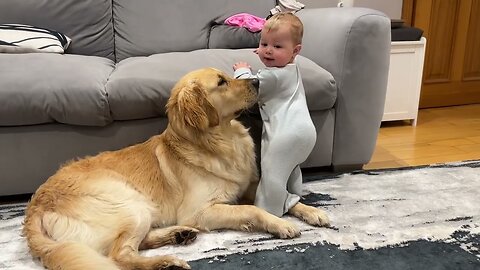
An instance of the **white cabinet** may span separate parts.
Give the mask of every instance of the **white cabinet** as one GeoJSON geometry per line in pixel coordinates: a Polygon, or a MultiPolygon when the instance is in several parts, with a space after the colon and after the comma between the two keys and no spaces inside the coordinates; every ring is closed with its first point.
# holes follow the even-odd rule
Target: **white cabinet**
{"type": "Polygon", "coordinates": [[[410,41],[392,42],[391,46],[389,74],[384,112],[382,121],[405,120],[411,120],[412,125],[416,126],[421,86],[425,51],[426,40],[423,36],[420,41],[410,41]]]}

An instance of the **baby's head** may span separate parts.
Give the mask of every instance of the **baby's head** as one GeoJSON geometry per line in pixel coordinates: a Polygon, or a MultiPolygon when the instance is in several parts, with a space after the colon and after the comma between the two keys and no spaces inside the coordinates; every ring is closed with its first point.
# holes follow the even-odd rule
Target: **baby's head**
{"type": "Polygon", "coordinates": [[[303,34],[303,25],[299,18],[291,13],[282,12],[274,15],[267,20],[261,32],[261,38],[257,52],[262,62],[268,67],[283,67],[288,64],[292,63],[297,54],[300,52],[303,34]]]}

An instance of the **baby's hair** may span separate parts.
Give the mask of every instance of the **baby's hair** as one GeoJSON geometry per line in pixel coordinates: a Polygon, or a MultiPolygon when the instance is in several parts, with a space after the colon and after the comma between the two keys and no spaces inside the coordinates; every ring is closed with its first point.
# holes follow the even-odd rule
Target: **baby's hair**
{"type": "Polygon", "coordinates": [[[295,15],[291,13],[287,12],[281,12],[275,14],[266,21],[264,28],[267,31],[276,31],[280,27],[285,25],[289,25],[291,32],[292,40],[296,45],[302,43],[303,33],[303,24],[299,18],[295,15]]]}

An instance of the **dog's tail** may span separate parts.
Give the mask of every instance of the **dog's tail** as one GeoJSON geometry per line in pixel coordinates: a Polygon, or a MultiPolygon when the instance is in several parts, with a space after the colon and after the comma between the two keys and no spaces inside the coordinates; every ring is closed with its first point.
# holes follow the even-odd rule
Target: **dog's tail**
{"type": "Polygon", "coordinates": [[[24,235],[27,239],[28,245],[33,255],[40,258],[45,267],[52,270],[80,270],[91,269],[118,270],[120,269],[113,261],[84,244],[73,242],[62,242],[56,241],[49,237],[43,225],[42,219],[44,215],[43,211],[37,211],[33,213],[27,213],[27,217],[25,220],[23,231],[24,235]]]}

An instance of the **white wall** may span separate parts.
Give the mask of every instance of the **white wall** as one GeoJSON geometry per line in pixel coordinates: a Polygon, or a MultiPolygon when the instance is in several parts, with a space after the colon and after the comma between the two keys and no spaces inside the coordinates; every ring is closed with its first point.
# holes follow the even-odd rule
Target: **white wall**
{"type": "MultiPolygon", "coordinates": [[[[401,19],[402,4],[403,0],[355,0],[354,6],[362,7],[366,7],[378,10],[384,12],[388,16],[393,19],[401,19]]],[[[306,8],[333,7],[337,6],[338,0],[297,0],[306,5],[306,8]]]]}

